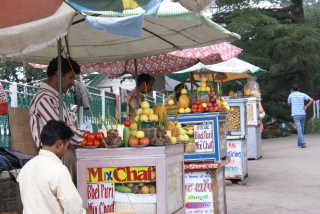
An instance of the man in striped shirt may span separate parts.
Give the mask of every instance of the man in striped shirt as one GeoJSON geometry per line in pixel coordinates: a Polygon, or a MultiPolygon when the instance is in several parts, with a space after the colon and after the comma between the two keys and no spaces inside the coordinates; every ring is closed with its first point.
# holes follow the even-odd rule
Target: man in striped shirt
{"type": "Polygon", "coordinates": [[[288,103],[291,107],[291,116],[292,116],[296,126],[298,137],[298,147],[305,148],[306,144],[304,140],[304,129],[306,118],[306,111],[309,106],[313,103],[313,99],[306,94],[299,91],[297,87],[293,87],[290,94],[288,98],[288,103]],[[307,103],[307,104],[304,103],[308,102],[307,103]]]}
{"type": "MultiPolygon", "coordinates": [[[[41,83],[40,87],[40,91],[34,96],[31,102],[31,106],[29,111],[30,119],[30,125],[33,139],[39,149],[40,149],[42,145],[40,139],[40,134],[44,126],[51,120],[59,120],[59,103],[58,80],[58,58],[54,58],[49,64],[47,71],[48,80],[41,83]]],[[[64,161],[67,166],[68,167],[73,178],[75,178],[75,156],[74,145],[79,145],[83,139],[82,134],[77,128],[73,121],[72,116],[65,104],[63,102],[63,121],[66,125],[70,127],[74,134],[70,141],[72,145],[64,157],[64,161]]],[[[67,92],[74,83],[76,75],[80,73],[80,66],[76,62],[71,59],[66,59],[61,56],[62,78],[62,89],[64,93],[67,92]]]]}

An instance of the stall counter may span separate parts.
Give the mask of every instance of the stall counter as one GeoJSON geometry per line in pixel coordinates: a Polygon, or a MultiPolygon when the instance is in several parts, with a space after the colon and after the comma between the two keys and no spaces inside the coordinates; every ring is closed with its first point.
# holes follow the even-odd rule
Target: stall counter
{"type": "Polygon", "coordinates": [[[109,149],[105,148],[87,149],[77,149],[76,153],[77,161],[77,186],[84,203],[84,207],[88,209],[88,213],[102,214],[116,212],[123,212],[145,214],[177,214],[184,213],[183,186],[184,163],[183,160],[184,149],[182,144],[152,147],[142,147],[136,148],[132,147],[124,148],[115,148],[109,149]]]}

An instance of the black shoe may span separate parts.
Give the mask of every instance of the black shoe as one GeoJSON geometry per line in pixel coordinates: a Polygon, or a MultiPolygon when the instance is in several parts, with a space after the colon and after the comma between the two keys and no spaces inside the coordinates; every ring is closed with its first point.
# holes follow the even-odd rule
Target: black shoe
{"type": "Polygon", "coordinates": [[[305,144],[300,147],[302,148],[306,148],[307,146],[305,144]]]}

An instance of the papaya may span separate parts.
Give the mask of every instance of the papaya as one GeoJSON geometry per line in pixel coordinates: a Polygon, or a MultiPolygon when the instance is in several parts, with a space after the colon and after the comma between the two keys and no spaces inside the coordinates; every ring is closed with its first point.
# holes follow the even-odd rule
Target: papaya
{"type": "Polygon", "coordinates": [[[181,95],[179,98],[179,108],[188,108],[190,105],[190,98],[186,95],[181,95]]]}
{"type": "Polygon", "coordinates": [[[173,122],[168,122],[167,125],[167,130],[171,131],[171,135],[172,137],[176,137],[178,135],[176,126],[175,125],[173,122]]]}
{"type": "Polygon", "coordinates": [[[163,122],[162,123],[166,121],[167,119],[167,110],[165,106],[157,104],[157,106],[156,104],[153,108],[154,114],[158,115],[159,122],[163,122]]]}

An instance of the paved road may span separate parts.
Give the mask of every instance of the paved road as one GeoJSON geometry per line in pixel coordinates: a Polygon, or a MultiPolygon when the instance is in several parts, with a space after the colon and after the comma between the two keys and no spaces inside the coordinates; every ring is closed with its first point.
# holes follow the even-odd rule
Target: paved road
{"type": "Polygon", "coordinates": [[[249,175],[248,184],[243,186],[235,184],[227,187],[227,200],[228,214],[320,214],[320,135],[306,135],[307,148],[303,149],[296,147],[296,135],[288,137],[263,140],[263,158],[259,160],[252,160],[248,162],[249,170],[249,175]]]}

